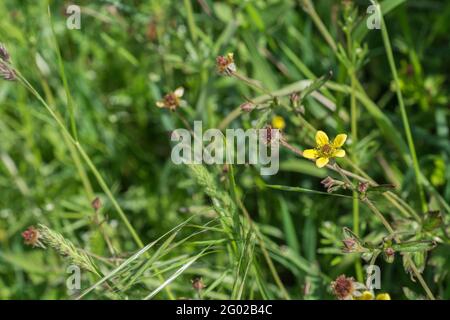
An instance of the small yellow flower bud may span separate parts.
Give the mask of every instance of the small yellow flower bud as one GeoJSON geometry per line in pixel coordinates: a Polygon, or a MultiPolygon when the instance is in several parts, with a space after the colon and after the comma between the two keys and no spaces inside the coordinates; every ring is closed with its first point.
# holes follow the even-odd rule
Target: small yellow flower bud
{"type": "Polygon", "coordinates": [[[358,299],[359,300],[373,300],[374,296],[370,291],[364,291],[358,299]]]}
{"type": "Polygon", "coordinates": [[[280,116],[275,116],[272,120],[272,127],[275,129],[283,130],[285,127],[286,126],[284,118],[280,116]]]}
{"type": "Polygon", "coordinates": [[[389,294],[387,293],[381,293],[376,296],[376,300],[391,300],[391,298],[389,294]]]}

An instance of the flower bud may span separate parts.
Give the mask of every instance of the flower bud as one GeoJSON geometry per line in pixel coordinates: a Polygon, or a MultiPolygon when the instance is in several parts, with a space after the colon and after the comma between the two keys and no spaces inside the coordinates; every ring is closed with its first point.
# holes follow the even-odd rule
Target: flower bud
{"type": "Polygon", "coordinates": [[[393,248],[389,247],[385,249],[384,249],[383,253],[383,257],[386,262],[388,263],[392,263],[394,262],[395,254],[395,250],[393,248]]]}
{"type": "Polygon", "coordinates": [[[251,102],[248,101],[240,105],[240,109],[244,112],[251,112],[255,107],[255,105],[251,102]]]}
{"type": "Polygon", "coordinates": [[[97,197],[92,201],[91,205],[93,209],[97,212],[101,207],[102,205],[101,201],[99,197],[97,197]]]}

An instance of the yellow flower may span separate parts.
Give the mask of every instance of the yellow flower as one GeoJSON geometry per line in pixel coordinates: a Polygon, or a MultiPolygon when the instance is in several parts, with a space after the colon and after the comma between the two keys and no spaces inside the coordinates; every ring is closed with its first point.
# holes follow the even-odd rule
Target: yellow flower
{"type": "Polygon", "coordinates": [[[361,296],[356,299],[358,300],[373,300],[374,296],[370,291],[364,291],[361,295],[361,296]]]}
{"type": "Polygon", "coordinates": [[[280,116],[275,116],[272,120],[272,127],[275,129],[283,130],[285,127],[286,126],[284,118],[280,116]]]}
{"type": "Polygon", "coordinates": [[[317,167],[321,168],[328,164],[330,158],[337,157],[345,157],[345,150],[339,148],[344,145],[347,138],[347,134],[340,134],[336,136],[334,140],[330,142],[328,137],[325,132],[318,130],[315,137],[316,143],[316,147],[313,149],[308,149],[303,151],[303,156],[308,159],[312,159],[316,160],[317,167]]]}
{"type": "Polygon", "coordinates": [[[185,101],[180,99],[184,93],[184,89],[183,87],[179,87],[173,92],[166,94],[162,100],[156,102],[156,106],[160,108],[166,108],[172,111],[174,111],[185,103],[185,101]]]}
{"type": "Polygon", "coordinates": [[[391,298],[389,294],[387,293],[381,293],[376,296],[376,300],[391,300],[391,298]]]}

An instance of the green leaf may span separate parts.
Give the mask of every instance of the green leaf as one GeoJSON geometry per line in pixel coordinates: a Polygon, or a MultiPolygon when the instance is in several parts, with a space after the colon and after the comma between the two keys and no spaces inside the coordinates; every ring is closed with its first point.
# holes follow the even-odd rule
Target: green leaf
{"type": "Polygon", "coordinates": [[[314,194],[331,196],[338,197],[353,199],[351,196],[348,196],[340,194],[333,194],[325,192],[322,192],[304,188],[298,187],[294,187],[278,185],[265,185],[266,187],[278,190],[289,191],[305,193],[309,193],[314,194]]]}
{"type": "Polygon", "coordinates": [[[398,244],[393,244],[392,247],[395,251],[404,252],[408,252],[427,251],[433,249],[436,245],[436,241],[423,240],[425,241],[416,241],[406,242],[398,244]]]}
{"type": "Polygon", "coordinates": [[[374,186],[369,186],[366,192],[369,193],[369,192],[376,193],[382,193],[394,190],[395,189],[395,185],[391,184],[384,184],[380,185],[374,186]]]}
{"type": "Polygon", "coordinates": [[[412,258],[417,267],[420,273],[421,272],[423,271],[425,267],[426,253],[425,251],[421,251],[419,252],[415,252],[412,254],[412,258]]]}
{"type": "MultiPolygon", "coordinates": [[[[364,39],[368,32],[377,32],[380,30],[371,30],[367,28],[367,23],[366,23],[368,15],[365,18],[361,20],[361,21],[354,32],[354,37],[355,41],[360,42],[364,39]]],[[[384,16],[388,13],[393,10],[398,6],[407,1],[405,0],[385,0],[380,3],[381,11],[382,15],[384,16]]],[[[367,5],[370,5],[369,1],[367,5]]]]}
{"type": "Polygon", "coordinates": [[[431,211],[427,212],[423,220],[423,230],[427,231],[431,231],[441,226],[443,222],[443,217],[440,211],[431,211]]]}
{"type": "Polygon", "coordinates": [[[285,233],[286,241],[289,247],[295,252],[299,253],[300,251],[300,247],[296,232],[295,225],[292,218],[285,200],[280,196],[279,198],[280,206],[280,212],[282,217],[284,233],[285,233]]]}
{"type": "Polygon", "coordinates": [[[315,91],[319,89],[329,80],[330,80],[333,74],[332,71],[330,71],[325,75],[324,75],[317,79],[312,82],[306,89],[301,92],[300,96],[300,100],[302,101],[310,94],[315,91]]]}

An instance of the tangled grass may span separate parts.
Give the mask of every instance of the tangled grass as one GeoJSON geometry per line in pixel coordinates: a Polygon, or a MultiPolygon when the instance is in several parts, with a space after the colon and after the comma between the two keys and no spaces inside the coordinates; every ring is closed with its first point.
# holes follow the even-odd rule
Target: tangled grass
{"type": "Polygon", "coordinates": [[[81,1],[81,30],[68,30],[62,3],[5,1],[0,2],[0,104],[0,299],[380,299],[450,299],[449,257],[450,169],[447,164],[450,152],[448,117],[448,27],[450,4],[442,1],[385,0],[380,2],[380,29],[369,30],[366,26],[368,1],[182,1],[81,1]],[[170,132],[177,128],[189,128],[195,119],[208,128],[280,128],[280,173],[270,177],[261,176],[255,165],[175,165],[171,160],[170,132]],[[365,267],[379,266],[381,287],[374,290],[367,287],[365,267]],[[68,290],[67,266],[79,266],[82,287],[68,290]]]}

